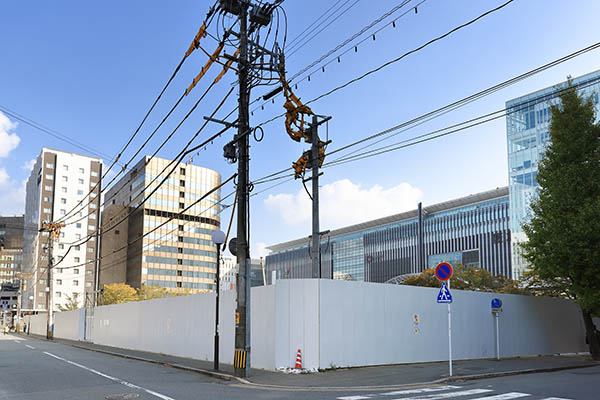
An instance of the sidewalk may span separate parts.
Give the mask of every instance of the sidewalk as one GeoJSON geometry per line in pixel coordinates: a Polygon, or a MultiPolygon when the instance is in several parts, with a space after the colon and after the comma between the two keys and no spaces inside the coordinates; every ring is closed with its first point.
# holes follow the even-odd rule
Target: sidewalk
{"type": "MultiPolygon", "coordinates": [[[[242,383],[260,386],[313,389],[320,388],[386,388],[411,385],[486,378],[500,376],[553,371],[559,370],[600,366],[600,363],[592,360],[589,355],[547,356],[500,359],[502,360],[477,360],[455,361],[453,365],[453,378],[448,378],[448,362],[391,365],[354,368],[343,368],[308,374],[289,374],[253,368],[250,379],[239,379],[233,376],[233,367],[228,364],[220,364],[220,371],[214,371],[212,361],[204,361],[160,354],[105,346],[85,342],[54,338],[54,342],[128,358],[146,361],[201,373],[222,379],[238,381],[242,383]]],[[[46,340],[42,337],[31,335],[31,338],[46,340]]]]}

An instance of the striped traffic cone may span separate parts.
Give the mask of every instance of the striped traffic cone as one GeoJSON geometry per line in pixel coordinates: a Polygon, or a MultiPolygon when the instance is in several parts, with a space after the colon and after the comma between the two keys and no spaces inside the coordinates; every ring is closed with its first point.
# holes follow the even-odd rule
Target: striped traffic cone
{"type": "Polygon", "coordinates": [[[299,349],[298,348],[296,361],[295,365],[295,369],[302,369],[302,361],[301,350],[299,349]]]}

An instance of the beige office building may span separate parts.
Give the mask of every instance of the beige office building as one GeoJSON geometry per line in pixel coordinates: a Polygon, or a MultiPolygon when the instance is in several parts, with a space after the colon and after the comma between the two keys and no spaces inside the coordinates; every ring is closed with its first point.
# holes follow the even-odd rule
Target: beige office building
{"type": "Polygon", "coordinates": [[[215,290],[216,250],[211,238],[212,232],[220,228],[220,190],[216,191],[205,199],[196,203],[203,195],[221,183],[221,175],[210,169],[183,163],[169,165],[170,160],[147,156],[107,191],[105,207],[102,216],[101,256],[99,282],[101,289],[105,284],[125,283],[137,289],[143,285],[164,287],[174,290],[188,290],[195,292],[215,290]],[[174,171],[161,186],[160,183],[174,166],[174,171]],[[149,233],[163,223],[156,231],[149,233]]]}

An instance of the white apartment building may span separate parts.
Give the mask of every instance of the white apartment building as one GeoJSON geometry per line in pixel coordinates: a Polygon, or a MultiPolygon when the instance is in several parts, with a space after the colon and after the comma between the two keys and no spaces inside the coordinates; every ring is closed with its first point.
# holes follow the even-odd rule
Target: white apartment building
{"type": "Polygon", "coordinates": [[[38,232],[46,221],[64,221],[65,227],[61,230],[59,239],[53,240],[52,248],[55,267],[51,271],[54,310],[58,310],[72,299],[77,298],[80,307],[84,305],[86,294],[90,295],[94,289],[94,276],[97,247],[95,234],[99,224],[101,200],[100,185],[91,191],[101,179],[102,171],[102,159],[47,148],[43,148],[36,161],[26,185],[26,206],[24,220],[23,271],[26,278],[22,300],[24,308],[47,310],[48,245],[49,241],[49,232],[38,232]],[[28,298],[33,295],[33,301],[28,298]]]}

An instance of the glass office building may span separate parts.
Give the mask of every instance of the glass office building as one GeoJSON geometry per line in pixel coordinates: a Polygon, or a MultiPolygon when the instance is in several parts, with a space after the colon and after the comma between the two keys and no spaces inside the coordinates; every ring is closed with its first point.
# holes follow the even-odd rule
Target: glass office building
{"type": "MultiPolygon", "coordinates": [[[[509,209],[508,188],[504,187],[454,200],[414,210],[399,214],[335,230],[321,238],[321,277],[339,279],[373,282],[390,282],[435,266],[442,261],[485,268],[495,275],[502,274],[510,277],[512,273],[510,251],[509,209]]],[[[277,279],[298,278],[311,278],[312,272],[308,237],[267,247],[273,252],[266,257],[267,282],[271,283],[274,270],[277,279]]]]}
{"type": "MultiPolygon", "coordinates": [[[[550,110],[551,105],[556,105],[559,101],[558,97],[559,91],[567,87],[567,82],[562,83],[506,102],[507,114],[507,140],[509,176],[510,220],[510,230],[512,234],[512,255],[513,277],[519,278],[527,267],[527,263],[522,256],[520,245],[526,238],[522,228],[523,223],[529,218],[529,204],[536,193],[538,184],[536,178],[538,164],[541,159],[550,140],[549,128],[551,115],[550,110]]],[[[579,93],[585,97],[591,98],[596,108],[596,114],[599,110],[600,70],[574,79],[571,83],[578,88],[579,93]]]]}

